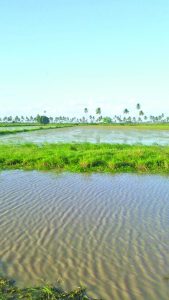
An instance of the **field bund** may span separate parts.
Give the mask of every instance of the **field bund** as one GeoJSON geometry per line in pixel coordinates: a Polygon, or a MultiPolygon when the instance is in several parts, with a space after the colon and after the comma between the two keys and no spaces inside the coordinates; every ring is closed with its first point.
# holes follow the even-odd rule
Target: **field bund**
{"type": "Polygon", "coordinates": [[[159,173],[169,174],[169,146],[155,146],[135,145],[113,144],[92,144],[88,143],[70,144],[45,144],[39,145],[30,143],[28,144],[0,144],[0,169],[16,169],[33,170],[31,169],[40,170],[49,170],[81,172],[109,172],[113,173],[120,172],[159,173]]]}

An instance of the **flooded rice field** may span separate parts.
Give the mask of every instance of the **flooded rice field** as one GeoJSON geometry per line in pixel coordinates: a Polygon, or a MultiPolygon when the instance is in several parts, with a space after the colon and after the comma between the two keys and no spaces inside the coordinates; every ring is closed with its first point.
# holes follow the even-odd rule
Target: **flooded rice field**
{"type": "Polygon", "coordinates": [[[59,174],[48,172],[2,171],[0,177],[0,272],[16,279],[21,286],[38,284],[45,280],[55,283],[58,279],[62,279],[64,287],[69,288],[77,287],[81,283],[87,287],[89,295],[102,298],[106,300],[137,300],[147,299],[152,300],[165,300],[169,299],[169,255],[169,177],[143,175],[123,174],[113,175],[99,174],[85,175],[65,173],[59,174]]]}
{"type": "Polygon", "coordinates": [[[107,143],[134,144],[141,144],[150,145],[154,144],[167,145],[169,144],[169,131],[165,130],[156,130],[124,128],[120,128],[104,126],[83,126],[85,127],[79,126],[77,127],[63,128],[44,130],[36,131],[32,132],[18,133],[14,135],[6,135],[0,136],[0,143],[23,143],[27,142],[40,143],[52,143],[65,142],[63,143],[76,142],[107,143]]]}
{"type": "MultiPolygon", "coordinates": [[[[25,130],[37,128],[34,126],[0,126],[0,131],[11,131],[20,130],[24,130],[27,129],[25,130]]],[[[39,127],[41,126],[36,126],[39,127]]]]}

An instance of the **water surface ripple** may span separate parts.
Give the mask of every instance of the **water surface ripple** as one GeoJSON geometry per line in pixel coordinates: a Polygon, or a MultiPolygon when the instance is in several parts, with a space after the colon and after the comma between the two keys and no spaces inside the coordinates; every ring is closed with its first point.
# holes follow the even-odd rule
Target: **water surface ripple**
{"type": "Polygon", "coordinates": [[[93,296],[101,297],[105,299],[136,300],[146,299],[151,300],[163,300],[169,299],[169,281],[164,280],[164,276],[169,276],[169,177],[132,175],[133,174],[111,175],[99,174],[87,175],[71,174],[67,173],[59,174],[48,172],[5,171],[0,174],[0,271],[16,279],[20,285],[32,285],[41,283],[43,279],[55,283],[58,278],[62,279],[66,288],[73,288],[81,283],[88,287],[89,293],[93,296]]]}

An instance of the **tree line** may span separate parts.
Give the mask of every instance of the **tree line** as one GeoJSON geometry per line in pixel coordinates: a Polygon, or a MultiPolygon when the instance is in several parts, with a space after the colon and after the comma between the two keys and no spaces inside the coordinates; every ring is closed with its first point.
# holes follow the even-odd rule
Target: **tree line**
{"type": "Polygon", "coordinates": [[[102,111],[100,107],[97,107],[95,111],[95,115],[91,114],[89,114],[89,110],[86,106],[84,109],[84,116],[80,117],[81,118],[76,117],[58,116],[55,117],[47,116],[45,110],[43,115],[38,115],[34,117],[32,116],[8,116],[0,117],[0,122],[3,123],[38,123],[42,124],[55,123],[111,123],[128,123],[126,124],[135,123],[169,123],[169,117],[164,115],[164,113],[161,114],[157,116],[152,115],[148,116],[145,114],[141,107],[140,103],[137,103],[136,108],[137,112],[135,116],[131,116],[128,108],[125,108],[122,113],[122,115],[114,115],[113,117],[107,116],[102,116],[102,111]]]}

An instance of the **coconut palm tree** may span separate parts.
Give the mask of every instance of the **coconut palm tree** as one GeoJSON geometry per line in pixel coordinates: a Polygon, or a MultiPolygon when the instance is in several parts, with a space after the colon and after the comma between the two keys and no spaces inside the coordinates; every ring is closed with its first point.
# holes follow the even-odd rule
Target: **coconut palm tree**
{"type": "MultiPolygon", "coordinates": [[[[87,114],[88,114],[88,108],[84,108],[84,113],[87,114]]],[[[88,120],[85,120],[85,122],[88,122],[88,120]]]]}
{"type": "MultiPolygon", "coordinates": [[[[99,107],[97,108],[96,109],[96,113],[97,115],[101,115],[101,108],[99,107]]],[[[101,119],[98,117],[96,120],[96,122],[99,122],[101,119]]]]}
{"type": "Polygon", "coordinates": [[[96,114],[99,114],[100,116],[101,112],[101,108],[99,107],[97,108],[96,109],[96,114]]]}
{"type": "Polygon", "coordinates": [[[136,106],[137,110],[140,110],[141,108],[141,106],[138,102],[136,106]]]}
{"type": "Polygon", "coordinates": [[[7,118],[8,122],[12,122],[12,116],[10,116],[7,118]]]}
{"type": "Polygon", "coordinates": [[[92,123],[92,119],[93,119],[92,115],[89,116],[90,122],[91,123],[92,123]]]}
{"type": "Polygon", "coordinates": [[[126,107],[123,112],[123,113],[127,115],[129,112],[129,111],[126,107]]]}
{"type": "Polygon", "coordinates": [[[139,116],[143,116],[144,114],[144,113],[141,109],[139,112],[139,116]]]}
{"type": "Polygon", "coordinates": [[[24,116],[22,114],[21,118],[21,122],[24,122],[24,116]]]}

